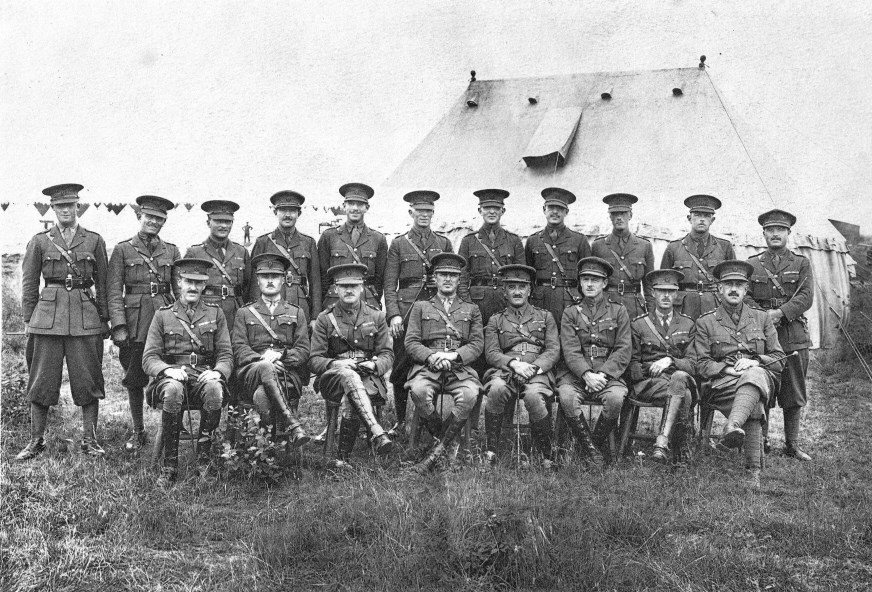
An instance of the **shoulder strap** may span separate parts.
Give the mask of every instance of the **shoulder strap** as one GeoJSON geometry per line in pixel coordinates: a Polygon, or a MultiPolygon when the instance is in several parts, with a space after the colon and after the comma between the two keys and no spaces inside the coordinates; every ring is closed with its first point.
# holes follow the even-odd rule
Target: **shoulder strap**
{"type": "Polygon", "coordinates": [[[576,305],[576,308],[581,318],[588,326],[589,328],[593,324],[589,317],[583,312],[580,305],[576,305]]]}
{"type": "Polygon", "coordinates": [[[332,325],[336,331],[340,339],[352,350],[356,349],[348,340],[342,332],[340,328],[336,318],[332,311],[327,315],[332,325]]]}
{"type": "Polygon", "coordinates": [[[301,271],[299,267],[293,257],[288,250],[278,243],[273,236],[270,234],[267,235],[274,246],[278,249],[281,254],[289,260],[297,275],[302,275],[301,271]]]}
{"type": "Polygon", "coordinates": [[[344,241],[342,241],[353,258],[357,264],[363,264],[361,259],[357,252],[356,252],[354,248],[344,241]]]}
{"type": "Polygon", "coordinates": [[[474,233],[475,238],[483,249],[484,249],[491,259],[494,264],[498,267],[501,265],[499,261],[491,249],[482,241],[478,235],[478,233],[474,233]]]}
{"type": "Polygon", "coordinates": [[[204,251],[222,275],[232,286],[233,282],[228,273],[225,267],[222,262],[221,262],[211,254],[208,251],[204,242],[203,247],[204,251]]]}
{"type": "Polygon", "coordinates": [[[683,241],[682,243],[688,255],[697,266],[708,282],[714,281],[714,279],[700,260],[687,246],[683,241]]]}
{"type": "Polygon", "coordinates": [[[778,280],[777,276],[771,272],[765,267],[761,261],[761,267],[767,275],[770,280],[781,295],[781,296],[785,298],[789,298],[788,294],[787,294],[782,285],[778,280]]]}
{"type": "Polygon", "coordinates": [[[139,255],[143,261],[149,268],[151,272],[157,276],[160,273],[154,264],[148,256],[134,246],[131,241],[131,246],[139,255]]]}
{"type": "Polygon", "coordinates": [[[552,245],[551,245],[543,240],[543,243],[551,256],[553,260],[556,264],[563,280],[565,281],[566,277],[566,271],[564,267],[552,245]]]}
{"type": "Polygon", "coordinates": [[[648,315],[644,315],[644,319],[647,325],[651,330],[653,334],[657,337],[661,344],[665,347],[668,353],[669,345],[664,338],[656,328],[648,315]]]}
{"type": "Polygon", "coordinates": [[[426,256],[421,250],[409,237],[408,233],[403,235],[403,237],[406,241],[413,249],[422,261],[426,267],[430,266],[429,265],[429,260],[426,256]]]}
{"type": "Polygon", "coordinates": [[[82,277],[81,271],[75,267],[71,258],[67,252],[55,242],[51,235],[47,233],[47,237],[51,243],[59,252],[65,260],[72,275],[78,278],[82,277]]]}
{"type": "Polygon", "coordinates": [[[259,312],[256,310],[253,304],[247,307],[248,309],[265,329],[273,340],[281,342],[283,341],[273,329],[269,325],[259,312]]]}
{"type": "Polygon", "coordinates": [[[461,339],[463,338],[462,334],[452,322],[448,316],[446,312],[439,307],[434,305],[437,312],[446,324],[447,329],[454,333],[457,338],[461,339]]]}
{"type": "Polygon", "coordinates": [[[200,339],[194,332],[192,328],[189,323],[182,319],[178,314],[176,310],[173,310],[173,314],[183,327],[188,335],[198,348],[203,348],[203,343],[200,339]]]}
{"type": "Polygon", "coordinates": [[[621,258],[611,247],[607,247],[609,251],[615,258],[615,260],[623,272],[627,275],[629,279],[633,280],[636,279],[631,273],[621,258]]]}
{"type": "Polygon", "coordinates": [[[544,345],[544,342],[533,335],[529,331],[522,323],[514,323],[506,316],[505,318],[510,325],[516,329],[521,336],[531,343],[540,347],[544,345]]]}

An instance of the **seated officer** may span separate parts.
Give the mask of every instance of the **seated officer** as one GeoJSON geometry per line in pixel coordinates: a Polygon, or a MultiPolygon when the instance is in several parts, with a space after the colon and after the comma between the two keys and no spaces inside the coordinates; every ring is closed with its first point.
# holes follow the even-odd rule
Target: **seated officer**
{"type": "Polygon", "coordinates": [[[438,294],[428,300],[416,302],[411,309],[405,341],[406,350],[413,363],[406,386],[429,431],[439,439],[426,458],[415,467],[416,472],[424,472],[431,469],[465,424],[476,402],[481,385],[477,374],[471,366],[482,353],[484,338],[480,311],[476,305],[461,300],[457,292],[461,272],[467,263],[464,257],[451,253],[440,253],[431,259],[438,294]],[[435,397],[440,394],[452,395],[455,409],[445,425],[434,405],[435,397]]]}
{"type": "Polygon", "coordinates": [[[290,304],[281,298],[281,291],[289,264],[287,257],[274,253],[262,253],[251,259],[260,294],[259,299],[237,311],[231,337],[238,385],[243,402],[255,404],[264,424],[271,425],[273,414],[278,414],[281,421],[277,436],[290,436],[293,445],[301,446],[310,440],[302,428],[299,420],[289,407],[289,400],[299,400],[303,385],[309,381],[306,365],[309,354],[308,324],[305,314],[299,307],[290,304]]]}
{"type": "Polygon", "coordinates": [[[673,305],[683,274],[675,269],[652,270],[646,274],[645,283],[650,286],[655,305],[648,313],[636,317],[632,323],[633,352],[629,369],[630,378],[634,385],[634,398],[644,402],[666,401],[659,434],[656,439],[652,458],[659,463],[667,462],[671,434],[675,425],[673,444],[680,449],[689,428],[693,381],[695,370],[688,348],[694,337],[694,320],[674,310],[673,305]]]}
{"type": "Polygon", "coordinates": [[[362,420],[370,431],[372,446],[379,455],[387,454],[392,446],[392,442],[376,419],[371,398],[378,397],[385,400],[386,386],[383,376],[391,367],[393,360],[392,344],[384,312],[364,301],[366,265],[353,263],[339,265],[329,268],[327,276],[335,284],[338,300],[319,314],[314,324],[311,342],[310,369],[318,375],[314,385],[315,390],[319,390],[326,401],[338,404],[345,402],[339,434],[338,450],[339,466],[344,466],[352,451],[362,420]]]}
{"type": "Polygon", "coordinates": [[[153,407],[162,406],[162,432],[163,454],[161,474],[158,484],[164,486],[175,480],[178,463],[178,438],[183,409],[201,409],[198,438],[199,462],[204,465],[209,459],[212,434],[219,424],[226,382],[231,373],[233,355],[225,316],[217,305],[203,302],[201,296],[209,277],[206,270],[213,264],[208,260],[184,258],[176,261],[174,267],[178,275],[179,297],[174,304],[161,307],[155,314],[149,329],[143,354],[143,371],[153,379],[148,388],[148,400],[153,407]]]}
{"type": "Polygon", "coordinates": [[[746,467],[752,470],[752,485],[759,485],[759,474],[762,463],[762,423],[765,419],[763,406],[776,386],[776,379],[782,370],[785,356],[778,340],[778,334],[767,312],[742,303],[748,291],[753,266],[746,261],[730,260],[719,263],[713,270],[722,300],[717,309],[701,316],[696,322],[694,344],[694,355],[699,378],[712,381],[708,403],[728,417],[721,443],[730,448],[745,447],[746,467]]]}
{"type": "Polygon", "coordinates": [[[609,436],[616,427],[627,389],[622,379],[631,359],[632,347],[630,319],[624,305],[607,301],[603,293],[613,269],[609,263],[597,257],[587,257],[578,262],[578,277],[583,299],[580,304],[567,307],[562,318],[560,339],[567,371],[557,378],[560,405],[574,435],[585,453],[592,455],[588,430],[582,411],[585,400],[594,399],[602,402],[602,410],[591,438],[601,452],[606,463],[610,462],[609,436]]]}
{"type": "Polygon", "coordinates": [[[484,376],[487,401],[485,413],[485,426],[487,438],[486,461],[495,463],[501,437],[505,406],[513,397],[521,397],[528,412],[532,437],[545,458],[547,467],[552,466],[551,427],[546,400],[551,396],[554,382],[551,370],[560,358],[560,345],[556,322],[550,312],[528,304],[532,283],[535,279],[536,269],[524,265],[504,265],[498,269],[508,307],[491,317],[485,330],[485,357],[489,367],[484,376]]]}

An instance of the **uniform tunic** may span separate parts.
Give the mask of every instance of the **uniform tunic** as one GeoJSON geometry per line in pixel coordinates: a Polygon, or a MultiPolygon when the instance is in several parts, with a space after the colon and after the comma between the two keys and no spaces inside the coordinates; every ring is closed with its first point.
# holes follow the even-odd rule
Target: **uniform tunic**
{"type": "MultiPolygon", "coordinates": [[[[696,322],[693,346],[697,372],[700,379],[716,381],[727,367],[731,367],[741,356],[759,360],[760,365],[775,362],[766,368],[758,367],[747,369],[737,380],[719,388],[713,383],[710,400],[706,402],[714,406],[725,415],[729,415],[734,396],[739,387],[748,384],[760,390],[762,402],[767,401],[777,384],[777,379],[782,369],[784,353],[780,346],[775,328],[765,311],[740,303],[739,310],[731,311],[722,304],[716,310],[701,316],[696,322]]],[[[754,414],[759,417],[762,413],[762,403],[754,414]]]]}
{"type": "Polygon", "coordinates": [[[406,385],[418,409],[423,410],[426,417],[434,410],[433,401],[436,394],[444,393],[453,397],[455,407],[454,414],[459,421],[465,421],[476,403],[481,385],[477,373],[471,366],[483,352],[484,338],[481,313],[476,305],[463,301],[459,296],[455,296],[447,312],[438,294],[427,301],[416,302],[411,309],[405,341],[405,346],[413,365],[406,385]],[[449,371],[432,370],[427,364],[427,358],[438,351],[457,352],[458,359],[449,371]],[[457,331],[452,330],[439,311],[445,314],[457,331]]]}
{"type": "Polygon", "coordinates": [[[697,256],[697,243],[689,233],[682,239],[670,242],[662,258],[661,269],[675,269],[684,273],[684,279],[680,284],[680,289],[675,300],[674,308],[695,320],[702,314],[712,311],[718,306],[720,299],[712,272],[713,268],[722,261],[736,259],[732,244],[727,240],[707,234],[703,240],[703,257],[697,256]],[[692,258],[698,258],[705,268],[703,272],[692,258]]]}
{"type": "Polygon", "coordinates": [[[193,316],[189,317],[182,301],[161,308],[156,312],[149,328],[143,355],[143,371],[154,379],[147,390],[149,404],[156,407],[162,404],[165,412],[180,413],[186,400],[191,409],[202,408],[207,411],[216,411],[221,407],[226,389],[225,382],[232,373],[233,355],[229,332],[224,314],[217,305],[199,301],[193,308],[193,316]],[[185,390],[180,388],[181,383],[163,375],[164,369],[185,367],[190,371],[185,390]],[[209,368],[221,373],[222,381],[197,382],[196,376],[209,368]],[[185,329],[182,323],[189,326],[202,345],[198,345],[185,329]],[[170,356],[185,356],[184,360],[170,356]]]}
{"type": "Polygon", "coordinates": [[[307,362],[310,348],[307,318],[300,308],[279,299],[272,313],[262,298],[257,301],[241,308],[237,312],[231,335],[235,370],[240,388],[242,401],[250,403],[255,392],[265,379],[273,379],[288,386],[288,399],[299,399],[302,393],[302,386],[308,382],[307,362]],[[268,348],[284,352],[281,359],[285,372],[279,373],[272,363],[261,360],[261,356],[268,348]],[[252,311],[256,311],[279,339],[274,339],[252,311]]]}
{"type": "Polygon", "coordinates": [[[337,290],[327,276],[328,269],[336,265],[356,263],[367,265],[364,296],[369,305],[380,309],[382,296],[384,291],[384,280],[388,249],[386,239],[383,234],[363,224],[359,224],[360,234],[356,243],[352,238],[353,225],[346,223],[341,226],[325,230],[319,238],[317,244],[321,277],[322,305],[325,310],[329,305],[338,301],[337,290]]]}
{"type": "Polygon", "coordinates": [[[490,230],[483,227],[476,232],[468,234],[462,239],[458,253],[468,261],[467,268],[462,272],[458,292],[462,299],[470,301],[479,306],[482,316],[482,322],[486,325],[492,315],[504,309],[506,305],[502,283],[498,271],[501,266],[511,264],[523,264],[525,260],[523,245],[519,236],[507,231],[499,226],[493,226],[494,239],[492,243],[489,237],[490,230]]]}
{"type": "Polygon", "coordinates": [[[579,417],[585,400],[602,401],[604,418],[617,419],[627,392],[622,376],[627,369],[632,355],[632,343],[630,319],[624,306],[610,302],[603,297],[594,304],[587,302],[567,308],[563,317],[560,339],[565,365],[558,373],[558,387],[561,407],[569,417],[579,417]],[[582,377],[588,371],[605,373],[608,381],[604,389],[597,393],[588,393],[582,377]]]}
{"type": "Polygon", "coordinates": [[[611,233],[594,240],[591,246],[592,255],[608,261],[613,267],[614,271],[608,280],[606,297],[611,302],[624,304],[631,319],[655,308],[650,283],[645,278],[646,274],[654,269],[654,257],[651,243],[645,239],[630,233],[624,238],[611,233]]]}
{"type": "Polygon", "coordinates": [[[221,257],[218,244],[210,238],[202,243],[189,247],[185,254],[186,258],[199,258],[219,263],[224,266],[227,276],[215,265],[207,269],[208,280],[207,285],[202,295],[204,302],[217,304],[224,313],[228,326],[232,329],[237,309],[244,305],[248,294],[251,274],[250,259],[247,249],[241,245],[230,240],[226,242],[224,257],[221,257]]]}
{"type": "MultiPolygon", "coordinates": [[[[257,238],[251,252],[252,257],[265,252],[278,253],[289,257],[293,262],[286,274],[286,281],[281,293],[282,298],[289,303],[302,309],[308,319],[321,310],[321,299],[322,293],[320,268],[315,239],[299,232],[295,229],[287,235],[278,229],[257,238]]],[[[260,296],[259,286],[255,280],[250,287],[251,301],[256,301],[260,296]]]]}
{"type": "Polygon", "coordinates": [[[26,358],[29,370],[28,400],[46,406],[57,404],[61,384],[63,359],[67,360],[72,396],[76,405],[84,406],[104,397],[104,381],[102,373],[103,337],[109,318],[107,299],[108,258],[104,241],[100,235],[78,226],[68,246],[56,225],[50,230],[35,235],[28,244],[22,264],[22,311],[28,335],[26,358]],[[54,245],[60,246],[71,259],[75,273],[54,245]],[[44,286],[40,291],[40,277],[44,278],[44,286]],[[75,283],[80,287],[67,288],[75,283]]]}
{"type": "Polygon", "coordinates": [[[591,250],[587,237],[562,225],[557,230],[557,239],[551,239],[549,227],[532,235],[527,239],[525,247],[525,257],[527,265],[537,270],[535,284],[532,290],[530,301],[533,305],[551,312],[559,326],[565,308],[581,300],[578,290],[577,264],[580,259],[590,256],[591,250]],[[551,255],[546,245],[550,245],[557,256],[557,260],[551,255]],[[563,274],[557,261],[563,266],[563,274]]]}
{"type": "Polygon", "coordinates": [[[805,380],[809,359],[808,352],[811,342],[804,313],[809,310],[813,302],[813,277],[808,258],[785,249],[777,266],[773,259],[773,255],[769,250],[748,259],[754,268],[750,284],[750,295],[758,307],[765,310],[780,309],[784,315],[782,319],[776,326],[780,345],[785,353],[799,352],[797,356],[789,358],[781,375],[781,382],[776,397],[778,403],[782,408],[803,407],[807,401],[805,380]],[[781,289],[775,285],[776,280],[781,289]],[[775,277],[774,282],[769,274],[775,277]]]}
{"type": "Polygon", "coordinates": [[[644,401],[653,401],[667,399],[669,383],[677,380],[690,389],[695,370],[692,358],[693,350],[689,348],[695,333],[694,320],[673,310],[668,328],[664,330],[654,309],[650,313],[638,317],[631,322],[633,345],[633,351],[628,373],[634,385],[634,398],[644,401]],[[649,371],[651,364],[666,357],[671,357],[672,365],[656,377],[651,377],[649,371]],[[653,323],[654,331],[649,325],[646,319],[653,323]]]}
{"type": "Polygon", "coordinates": [[[151,245],[147,246],[141,233],[133,237],[116,245],[109,260],[108,289],[108,303],[111,329],[126,326],[129,337],[128,343],[119,347],[119,357],[124,373],[122,383],[125,387],[137,389],[147,386],[148,377],[142,369],[142,355],[149,327],[156,310],[174,301],[177,288],[173,283],[172,264],[181,257],[176,245],[161,240],[157,235],[151,239],[151,245]],[[154,266],[157,273],[153,272],[148,263],[154,266]]]}
{"type": "Polygon", "coordinates": [[[503,413],[505,406],[510,399],[521,394],[532,422],[538,421],[547,416],[546,400],[551,396],[554,385],[553,369],[560,357],[559,334],[552,313],[527,303],[520,308],[509,307],[491,317],[485,330],[485,357],[489,367],[484,376],[487,409],[491,413],[503,413]],[[528,381],[515,380],[516,375],[509,365],[512,360],[519,360],[539,367],[539,373],[528,381]]]}

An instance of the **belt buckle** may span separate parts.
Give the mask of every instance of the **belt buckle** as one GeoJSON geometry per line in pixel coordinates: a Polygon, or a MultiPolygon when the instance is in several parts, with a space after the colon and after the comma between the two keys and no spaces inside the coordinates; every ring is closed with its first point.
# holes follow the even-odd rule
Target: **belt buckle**
{"type": "Polygon", "coordinates": [[[453,348],[453,342],[451,337],[446,336],[445,340],[444,351],[447,352],[451,351],[453,348]]]}
{"type": "Polygon", "coordinates": [[[557,285],[556,280],[557,280],[556,276],[551,276],[550,281],[550,286],[552,289],[556,289],[557,285]]]}
{"type": "Polygon", "coordinates": [[[770,301],[770,308],[775,309],[780,307],[780,303],[778,298],[771,298],[770,301]]]}
{"type": "Polygon", "coordinates": [[[618,294],[622,296],[624,295],[625,291],[625,284],[624,280],[620,280],[619,283],[618,290],[618,294]]]}
{"type": "Polygon", "coordinates": [[[159,284],[155,282],[149,282],[150,294],[151,298],[159,294],[159,284]]]}
{"type": "Polygon", "coordinates": [[[496,275],[492,275],[491,280],[491,287],[495,289],[499,287],[500,283],[499,279],[496,275]]]}
{"type": "Polygon", "coordinates": [[[599,349],[597,345],[591,345],[590,348],[590,356],[592,359],[600,356],[599,351],[599,349]]]}
{"type": "Polygon", "coordinates": [[[229,290],[227,285],[223,284],[221,286],[221,296],[222,300],[225,300],[229,295],[229,290]]]}
{"type": "Polygon", "coordinates": [[[73,288],[73,279],[71,275],[72,274],[68,274],[64,281],[64,286],[67,291],[71,291],[73,288]]]}
{"type": "Polygon", "coordinates": [[[190,364],[193,368],[194,367],[198,365],[199,359],[198,354],[195,352],[191,352],[190,356],[190,364]]]}
{"type": "Polygon", "coordinates": [[[697,291],[701,293],[704,291],[703,286],[704,286],[704,282],[700,280],[701,281],[697,281],[697,291]]]}

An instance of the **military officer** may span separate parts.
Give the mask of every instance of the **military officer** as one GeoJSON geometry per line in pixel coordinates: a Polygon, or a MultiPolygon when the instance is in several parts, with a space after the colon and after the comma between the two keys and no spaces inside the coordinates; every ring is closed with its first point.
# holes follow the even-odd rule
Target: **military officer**
{"type": "Polygon", "coordinates": [[[319,265],[321,270],[322,304],[325,309],[338,300],[335,286],[327,276],[328,269],[333,266],[349,263],[365,264],[368,270],[365,278],[364,297],[368,304],[380,309],[383,290],[388,248],[386,239],[383,234],[367,226],[364,222],[364,218],[369,208],[369,201],[374,195],[374,189],[362,183],[348,183],[339,188],[339,193],[343,196],[346,216],[346,222],[342,226],[325,230],[318,240],[319,265]]]}
{"type": "Polygon", "coordinates": [[[353,448],[362,420],[371,435],[371,444],[378,454],[388,454],[393,444],[376,418],[373,409],[372,398],[386,398],[386,386],[383,376],[391,366],[393,359],[391,339],[384,312],[364,301],[365,278],[369,271],[367,265],[352,263],[328,268],[328,277],[336,287],[335,291],[339,299],[319,314],[314,326],[309,366],[318,375],[315,385],[327,402],[338,404],[345,402],[339,433],[337,466],[345,466],[353,448]]]}
{"type": "Polygon", "coordinates": [[[746,467],[751,469],[751,485],[759,485],[760,470],[762,466],[762,429],[761,422],[765,420],[764,407],[775,387],[777,378],[782,369],[785,355],[779,343],[777,332],[770,316],[764,311],[743,303],[754,268],[747,261],[727,260],[715,266],[713,274],[718,281],[721,303],[716,310],[700,316],[695,325],[694,354],[698,376],[704,380],[711,380],[710,399],[706,401],[727,417],[721,444],[731,448],[744,447],[746,467]]]}
{"type": "Polygon", "coordinates": [[[689,208],[688,220],[691,226],[691,232],[681,239],[669,242],[661,262],[661,269],[675,269],[684,273],[684,279],[680,285],[680,289],[675,301],[675,306],[679,311],[695,320],[701,315],[717,308],[719,301],[719,289],[712,272],[714,267],[721,261],[735,259],[734,247],[728,240],[712,236],[708,231],[715,218],[715,211],[721,207],[721,201],[710,195],[693,195],[684,200],[684,204],[689,208]]]}
{"type": "Polygon", "coordinates": [[[485,358],[490,367],[484,375],[487,403],[485,411],[485,429],[487,438],[486,461],[496,463],[501,438],[503,417],[506,404],[514,398],[521,396],[528,413],[531,435],[545,459],[546,468],[552,466],[551,425],[546,401],[551,396],[554,385],[552,370],[560,356],[559,334],[553,316],[546,310],[537,308],[529,303],[532,282],[536,275],[536,270],[525,265],[513,264],[500,267],[499,272],[507,305],[502,311],[492,316],[485,329],[485,358]]]}
{"type": "Polygon", "coordinates": [[[612,462],[609,439],[617,424],[627,389],[622,377],[628,367],[632,352],[631,323],[625,307],[607,300],[604,296],[604,290],[614,268],[606,261],[597,257],[587,257],[578,262],[578,276],[583,298],[581,303],[567,308],[563,317],[560,340],[567,369],[558,375],[558,388],[560,405],[574,436],[587,456],[592,459],[591,439],[601,452],[605,463],[612,462]],[[582,411],[584,401],[590,399],[602,402],[602,410],[590,440],[582,411]]]}
{"type": "MultiPolygon", "coordinates": [[[[290,260],[291,266],[288,270],[282,296],[287,302],[302,309],[309,320],[321,310],[321,298],[322,294],[319,262],[315,240],[297,230],[296,226],[305,197],[295,191],[280,191],[270,198],[273,208],[273,212],[278,221],[278,227],[272,232],[258,237],[252,249],[252,256],[265,252],[279,253],[290,260]]],[[[253,283],[251,289],[251,300],[255,301],[259,296],[257,284],[253,283]]]]}
{"type": "Polygon", "coordinates": [[[566,227],[564,221],[569,211],[569,205],[576,201],[576,196],[567,190],[559,188],[548,188],[540,192],[544,200],[543,210],[545,214],[547,225],[542,231],[535,233],[528,238],[525,245],[525,254],[526,264],[538,270],[535,285],[532,290],[531,303],[552,313],[559,326],[565,307],[579,302],[578,281],[574,274],[578,261],[591,255],[590,244],[585,236],[566,227]]]}
{"type": "Polygon", "coordinates": [[[45,449],[44,436],[49,407],[58,403],[63,363],[66,358],[73,402],[82,408],[83,426],[82,452],[93,456],[102,455],[104,451],[97,442],[96,429],[100,400],[105,397],[102,369],[103,335],[108,332],[107,278],[108,266],[106,247],[102,236],[79,226],[77,218],[78,192],[84,188],[77,184],[61,184],[43,189],[43,195],[48,195],[58,223],[49,230],[37,234],[28,243],[22,265],[22,310],[27,336],[26,359],[29,372],[27,396],[31,404],[31,439],[15,458],[20,461],[34,458],[45,449]],[[40,276],[44,277],[44,286],[40,291],[40,276]]]}
{"type": "Polygon", "coordinates": [[[225,316],[218,305],[204,302],[201,295],[209,280],[208,269],[213,265],[210,260],[183,258],[175,262],[174,268],[178,278],[178,298],[175,303],[160,308],[155,314],[149,329],[143,355],[143,371],[153,379],[147,390],[148,401],[153,407],[162,406],[162,436],[163,452],[159,485],[166,486],[175,480],[178,466],[178,441],[183,409],[201,409],[198,436],[199,464],[204,465],[209,462],[213,431],[218,428],[226,387],[226,380],[231,376],[233,356],[230,338],[225,316]]]}
{"type": "Polygon", "coordinates": [[[472,365],[483,352],[484,338],[480,311],[476,305],[463,301],[457,293],[461,272],[466,263],[464,257],[451,253],[442,253],[432,258],[433,271],[438,293],[428,300],[417,302],[412,306],[405,341],[406,350],[414,364],[407,383],[411,396],[427,428],[438,440],[429,453],[414,469],[418,472],[425,472],[431,469],[464,426],[476,402],[481,386],[478,376],[472,365]],[[448,422],[443,422],[441,415],[434,405],[435,397],[441,394],[449,394],[454,400],[454,408],[448,422]]]}
{"type": "Polygon", "coordinates": [[[298,400],[309,377],[306,365],[309,355],[308,323],[303,310],[282,300],[280,293],[290,261],[278,253],[261,253],[250,261],[261,295],[259,300],[241,308],[237,312],[231,335],[235,371],[243,402],[254,404],[264,424],[271,425],[276,415],[280,419],[277,436],[289,436],[293,445],[302,446],[310,439],[301,426],[299,419],[289,406],[292,400],[298,400]]]}
{"type": "Polygon", "coordinates": [[[247,249],[241,245],[230,240],[229,235],[233,226],[234,214],[239,208],[238,204],[229,200],[208,200],[201,205],[201,209],[207,213],[207,222],[210,232],[209,237],[202,243],[188,247],[184,258],[197,258],[209,260],[214,264],[207,272],[210,277],[202,295],[203,300],[208,303],[218,304],[225,316],[229,327],[233,328],[236,311],[245,303],[249,290],[251,270],[250,259],[247,249]]]}
{"type": "Polygon", "coordinates": [[[118,346],[120,363],[124,373],[122,384],[127,389],[133,432],[125,447],[129,452],[139,450],[146,441],[143,416],[144,389],[148,383],[148,377],[142,370],[142,356],[149,327],[156,310],[175,301],[172,273],[172,266],[180,257],[178,247],[159,238],[159,233],[167,219],[167,212],[174,208],[174,203],[162,197],[145,195],[136,198],[140,228],[135,236],[118,244],[113,250],[109,263],[108,288],[108,303],[113,342],[118,346]]]}
{"type": "Polygon", "coordinates": [[[431,230],[432,219],[439,194],[429,190],[416,190],[406,194],[403,198],[409,205],[409,214],[413,222],[410,231],[391,240],[385,271],[385,308],[393,342],[395,356],[390,378],[394,395],[396,423],[389,431],[390,437],[397,437],[404,429],[407,406],[406,382],[411,363],[404,346],[404,336],[413,302],[430,299],[437,292],[432,279],[431,260],[437,254],[454,251],[449,238],[431,230]]]}
{"type": "Polygon", "coordinates": [[[659,432],[654,444],[653,460],[663,463],[667,462],[670,442],[680,451],[685,442],[687,432],[690,428],[693,381],[695,370],[690,346],[694,335],[694,320],[674,310],[673,303],[683,277],[679,270],[649,270],[646,279],[655,303],[648,313],[636,317],[631,323],[633,346],[629,374],[634,386],[634,398],[643,401],[666,401],[666,406],[662,418],[659,432]]]}
{"type": "Polygon", "coordinates": [[[650,242],[643,238],[637,236],[629,230],[629,222],[632,218],[632,205],[639,200],[636,196],[624,193],[616,193],[605,196],[602,201],[608,205],[608,212],[614,229],[610,234],[596,238],[591,245],[591,254],[610,262],[615,270],[610,278],[606,291],[606,298],[611,302],[624,304],[631,319],[654,307],[650,284],[645,279],[647,273],[655,268],[653,250],[650,242]]]}
{"type": "Polygon", "coordinates": [[[776,402],[783,409],[786,446],[784,451],[787,456],[801,460],[811,460],[810,456],[799,448],[799,432],[801,411],[807,400],[805,379],[808,367],[810,339],[804,314],[811,307],[813,300],[813,277],[808,259],[787,249],[787,239],[797,218],[786,211],[775,209],[758,216],[767,245],[767,250],[748,259],[754,268],[750,284],[750,294],[757,306],[767,311],[777,330],[780,345],[785,353],[798,352],[787,359],[775,401],[769,400],[771,406],[776,402]]]}

